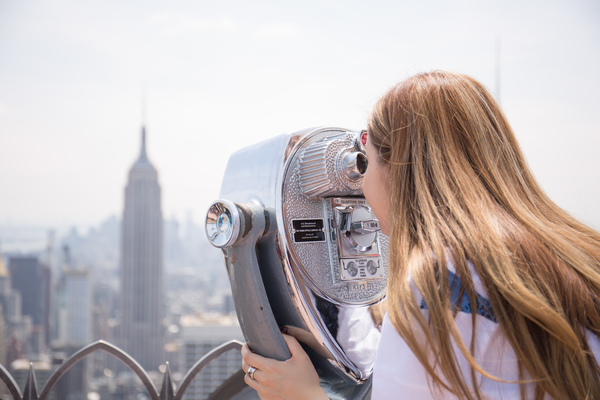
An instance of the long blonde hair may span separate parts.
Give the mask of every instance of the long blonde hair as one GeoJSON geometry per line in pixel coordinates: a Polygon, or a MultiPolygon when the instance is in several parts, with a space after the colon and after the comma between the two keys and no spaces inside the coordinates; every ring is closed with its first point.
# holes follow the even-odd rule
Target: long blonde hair
{"type": "MultiPolygon", "coordinates": [[[[381,163],[388,168],[392,180],[390,195],[390,256],[388,277],[388,302],[392,323],[426,369],[433,389],[450,391],[462,399],[482,399],[476,383],[476,372],[492,378],[474,359],[475,329],[468,349],[455,327],[448,283],[447,259],[451,258],[463,290],[473,305],[477,301],[468,261],[479,276],[489,297],[493,312],[518,358],[521,394],[524,400],[526,382],[535,381],[535,399],[543,399],[545,392],[555,399],[600,399],[599,367],[586,339],[586,330],[597,336],[600,332],[600,234],[576,220],[550,200],[532,176],[509,124],[495,100],[479,82],[465,75],[441,71],[417,75],[393,87],[376,104],[368,122],[369,139],[379,153],[381,163]],[[425,319],[410,289],[411,279],[421,293],[429,311],[429,322],[425,319]],[[469,379],[461,372],[452,344],[453,340],[471,366],[469,379]]],[[[473,311],[472,322],[476,325],[476,315],[473,311]]]]}

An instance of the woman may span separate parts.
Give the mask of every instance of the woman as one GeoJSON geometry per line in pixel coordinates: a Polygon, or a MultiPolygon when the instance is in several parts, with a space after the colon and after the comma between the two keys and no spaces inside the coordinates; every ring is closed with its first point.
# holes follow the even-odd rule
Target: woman
{"type": "MultiPolygon", "coordinates": [[[[389,312],[385,319],[374,375],[373,399],[419,398],[464,399],[600,399],[600,312],[600,234],[569,216],[546,196],[530,173],[512,131],[495,100],[479,82],[465,75],[441,71],[416,75],[390,89],[376,104],[368,122],[367,155],[369,162],[362,189],[390,242],[387,295],[389,312]]],[[[246,345],[242,351],[244,371],[251,365],[258,370],[245,380],[264,399],[327,399],[312,365],[294,338],[284,334],[293,356],[285,362],[268,360],[250,352],[246,345]]]]}

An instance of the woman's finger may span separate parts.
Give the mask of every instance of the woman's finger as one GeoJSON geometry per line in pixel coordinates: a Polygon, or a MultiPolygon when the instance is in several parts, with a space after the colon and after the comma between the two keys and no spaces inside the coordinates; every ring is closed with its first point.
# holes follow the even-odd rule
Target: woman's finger
{"type": "Polygon", "coordinates": [[[246,384],[256,390],[260,393],[262,389],[260,384],[257,380],[250,378],[248,374],[247,373],[244,377],[244,380],[246,384]]]}
{"type": "Polygon", "coordinates": [[[257,368],[260,366],[258,365],[262,366],[261,361],[262,357],[252,352],[247,343],[245,343],[242,348],[241,351],[242,359],[247,365],[256,367],[257,368]]]}
{"type": "Polygon", "coordinates": [[[313,334],[301,328],[286,325],[282,329],[282,333],[292,336],[299,342],[307,345],[322,356],[328,359],[334,359],[334,358],[330,351],[321,343],[319,343],[313,334]]]}
{"type": "Polygon", "coordinates": [[[253,374],[251,374],[247,373],[247,374],[249,378],[254,380],[258,382],[262,382],[260,379],[260,378],[263,373],[264,372],[259,369],[256,369],[253,374]],[[250,376],[251,375],[253,376],[250,376]]]}
{"type": "Polygon", "coordinates": [[[242,360],[242,370],[247,373],[248,371],[248,367],[249,369],[250,365],[246,363],[246,362],[242,360]]]}
{"type": "Polygon", "coordinates": [[[281,329],[282,333],[295,337],[299,341],[308,344],[313,340],[314,340],[314,336],[310,332],[298,327],[286,325],[281,329]]]}
{"type": "Polygon", "coordinates": [[[269,400],[282,399],[328,399],[326,394],[319,384],[319,377],[306,353],[296,339],[288,335],[283,335],[293,357],[285,361],[279,361],[263,357],[253,353],[246,343],[242,348],[243,368],[255,367],[252,379],[246,368],[245,383],[257,391],[261,399],[269,400]]]}
{"type": "Polygon", "coordinates": [[[264,369],[272,360],[269,359],[252,352],[247,343],[245,343],[242,348],[241,351],[243,362],[245,362],[248,366],[252,366],[258,369],[264,369]]]}
{"type": "Polygon", "coordinates": [[[283,336],[293,357],[295,357],[306,354],[304,350],[301,346],[297,339],[291,335],[283,334],[283,336]]]}

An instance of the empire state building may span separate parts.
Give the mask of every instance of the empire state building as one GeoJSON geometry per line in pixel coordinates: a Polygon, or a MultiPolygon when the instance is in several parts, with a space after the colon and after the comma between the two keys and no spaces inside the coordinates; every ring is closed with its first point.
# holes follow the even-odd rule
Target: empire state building
{"type": "Polygon", "coordinates": [[[145,127],[142,127],[141,148],[139,157],[130,169],[125,194],[125,203],[122,222],[120,265],[121,324],[118,335],[118,344],[147,370],[156,370],[164,361],[164,331],[161,323],[163,296],[163,224],[161,206],[161,190],[156,169],[150,162],[147,156],[145,127]]]}

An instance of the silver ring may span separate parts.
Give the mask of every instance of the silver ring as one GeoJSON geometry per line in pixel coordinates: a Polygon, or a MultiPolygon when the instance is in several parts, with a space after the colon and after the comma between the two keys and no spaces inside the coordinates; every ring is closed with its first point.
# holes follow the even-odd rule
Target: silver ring
{"type": "Polygon", "coordinates": [[[255,367],[251,366],[249,366],[247,373],[250,378],[254,380],[254,373],[258,370],[255,367]]]}

